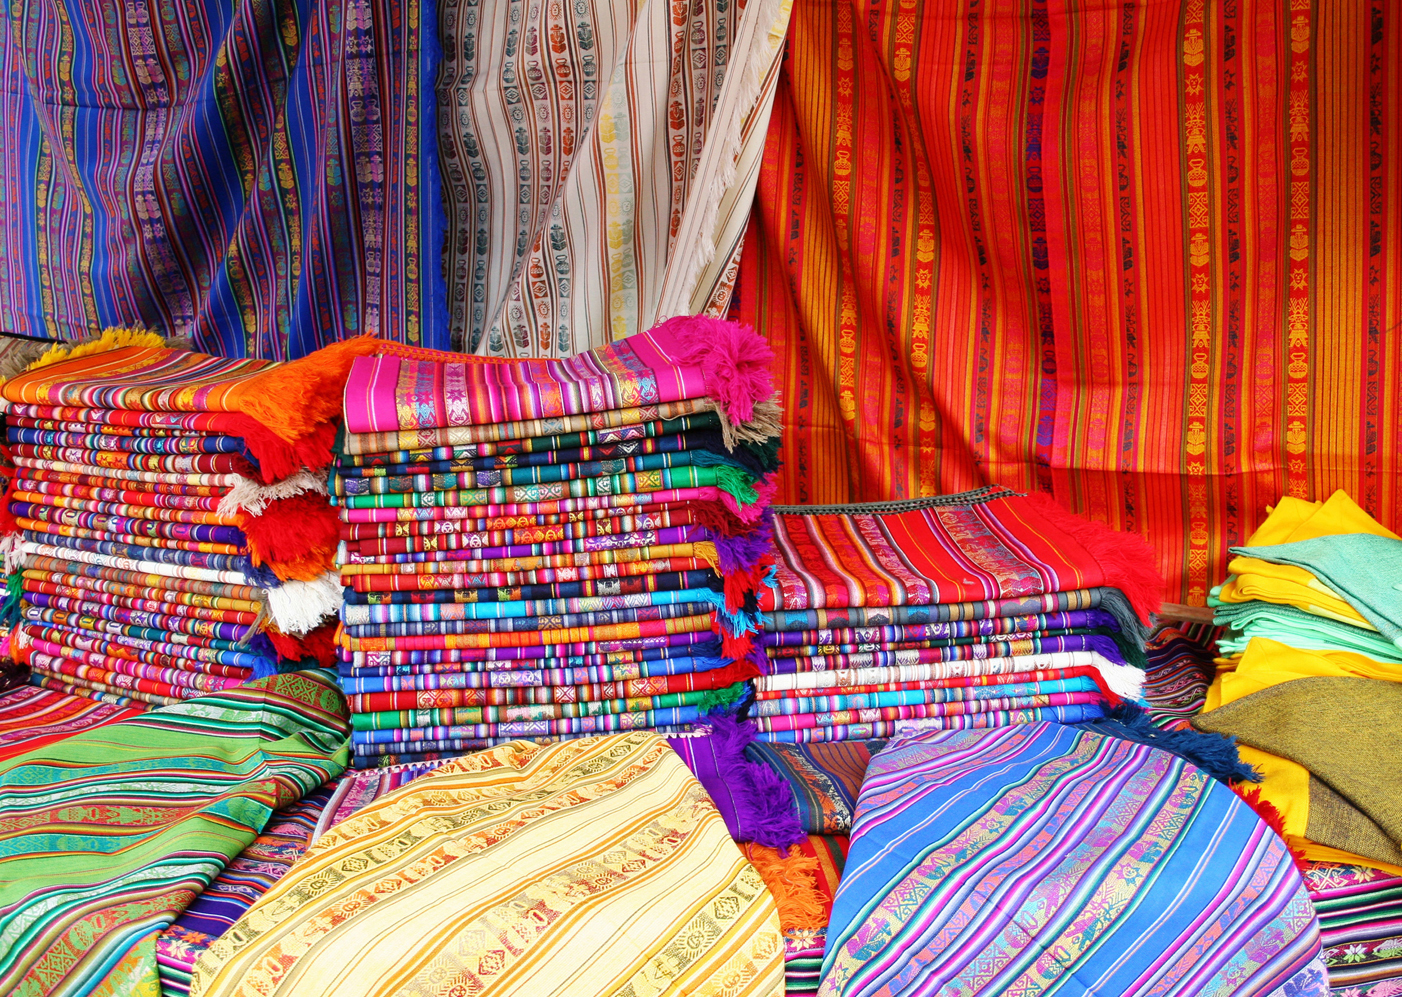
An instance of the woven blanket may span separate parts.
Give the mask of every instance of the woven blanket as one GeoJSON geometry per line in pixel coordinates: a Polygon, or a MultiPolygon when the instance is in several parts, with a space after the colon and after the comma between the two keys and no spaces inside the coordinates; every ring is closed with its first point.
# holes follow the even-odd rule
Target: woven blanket
{"type": "MultiPolygon", "coordinates": [[[[371,451],[362,449],[374,442],[378,434],[345,434],[346,451],[337,459],[338,470],[342,473],[354,468],[371,468],[389,465],[412,465],[435,461],[540,456],[563,450],[616,445],[627,442],[645,442],[654,437],[719,430],[721,423],[719,413],[713,410],[703,410],[688,415],[556,434],[528,436],[522,439],[492,439],[452,445],[447,444],[381,451],[371,451]]],[[[467,427],[449,427],[446,432],[457,432],[467,427]]],[[[497,428],[498,424],[483,428],[497,428]]]]}
{"type": "Polygon", "coordinates": [[[345,426],[350,433],[374,433],[545,420],[708,397],[717,400],[732,423],[749,423],[754,417],[754,404],[768,400],[774,391],[766,365],[772,355],[766,344],[749,330],[720,320],[677,319],[564,360],[485,361],[387,346],[385,354],[355,361],[345,391],[345,426]]]}
{"type": "Polygon", "coordinates": [[[1402,876],[1366,867],[1323,862],[1307,862],[1303,878],[1319,917],[1325,960],[1333,993],[1355,995],[1374,994],[1381,996],[1402,985],[1402,876]]]}
{"type": "Polygon", "coordinates": [[[345,768],[344,714],[339,692],[309,672],[277,676],[203,699],[84,731],[0,765],[4,819],[10,830],[0,880],[0,905],[7,913],[0,930],[0,984],[7,993],[52,995],[89,992],[98,985],[117,991],[156,984],[155,937],[260,830],[272,812],[319,786],[345,768]]]}
{"type": "Polygon", "coordinates": [[[793,791],[800,824],[808,835],[849,835],[861,783],[871,759],[884,745],[885,741],[854,741],[807,744],[770,743],[755,741],[746,747],[746,758],[767,765],[785,780],[793,791]]]}
{"type": "Polygon", "coordinates": [[[791,6],[788,2],[707,5],[686,14],[630,0],[582,0],[574,6],[534,6],[521,0],[487,10],[453,0],[440,8],[445,53],[439,87],[445,206],[452,234],[445,241],[445,270],[456,289],[449,301],[455,348],[494,355],[566,356],[629,334],[671,314],[724,314],[752,196],[791,6]],[[525,36],[550,40],[536,47],[516,43],[525,36]],[[522,82],[549,79],[543,88],[522,82]]]}
{"type": "Polygon", "coordinates": [[[653,734],[639,733],[544,746],[513,743],[449,763],[380,799],[329,830],[285,876],[198,960],[193,974],[191,995],[310,993],[339,997],[445,985],[523,994],[614,994],[631,988],[664,995],[700,992],[714,979],[725,979],[736,997],[783,994],[783,949],[777,914],[763,883],[733,844],[715,807],[665,742],[653,734]],[[425,807],[436,815],[425,824],[425,807]]]}
{"type": "Polygon", "coordinates": [[[1174,756],[1140,745],[1047,724],[1027,724],[980,732],[934,732],[896,741],[872,759],[861,790],[846,867],[832,906],[821,995],[1039,992],[1047,994],[1324,995],[1318,924],[1303,885],[1283,843],[1228,789],[1174,756]]]}
{"type": "Polygon", "coordinates": [[[762,718],[756,721],[760,741],[795,743],[884,739],[930,731],[961,730],[980,730],[1011,725],[1041,723],[1072,724],[1101,719],[1104,715],[1103,707],[1097,703],[1056,706],[1017,706],[978,712],[889,719],[869,719],[853,713],[828,714],[825,718],[829,723],[811,726],[774,725],[774,718],[762,718]]]}
{"type": "Polygon", "coordinates": [[[68,695],[32,686],[23,686],[0,694],[0,762],[71,736],[86,729],[136,716],[143,712],[143,707],[117,707],[80,696],[68,695]]]}
{"type": "Polygon", "coordinates": [[[1042,496],[1020,496],[994,492],[911,503],[917,507],[903,512],[864,511],[861,506],[830,512],[776,507],[774,537],[780,560],[775,587],[761,593],[761,609],[769,612],[859,606],[931,605],[1023,597],[1105,586],[1124,591],[1142,623],[1157,606],[1157,579],[1153,577],[1152,553],[1137,537],[1113,532],[1072,515],[1042,496]]]}
{"type": "Polygon", "coordinates": [[[1297,763],[1309,772],[1308,822],[1304,836],[1310,840],[1394,865],[1402,865],[1402,754],[1395,734],[1402,721],[1402,681],[1349,676],[1316,676],[1280,682],[1196,716],[1192,722],[1197,729],[1235,736],[1241,743],[1297,763]]]}
{"type": "MultiPolygon", "coordinates": [[[[19,428],[7,422],[7,438],[10,443],[57,448],[66,451],[70,449],[119,453],[162,454],[239,454],[244,450],[242,440],[228,436],[204,435],[144,438],[76,432],[57,432],[34,429],[19,428]]],[[[97,462],[80,459],[76,462],[97,462]]]]}
{"type": "Polygon", "coordinates": [[[360,333],[447,347],[439,248],[442,241],[434,87],[440,48],[434,4],[336,3],[331,7],[289,9],[273,22],[240,7],[181,3],[167,8],[158,27],[135,8],[104,17],[94,8],[66,12],[39,4],[12,10],[13,31],[0,50],[7,85],[0,97],[0,255],[15,262],[0,285],[0,328],[73,341],[111,324],[153,329],[167,336],[191,336],[200,349],[226,356],[296,357],[360,333]],[[103,136],[90,146],[70,142],[73,135],[103,136]]]}
{"type": "Polygon", "coordinates": [[[219,937],[304,854],[333,793],[333,787],[323,787],[271,815],[263,831],[226,865],[170,926],[162,930],[156,942],[156,959],[162,995],[188,994],[194,962],[219,937]]]}

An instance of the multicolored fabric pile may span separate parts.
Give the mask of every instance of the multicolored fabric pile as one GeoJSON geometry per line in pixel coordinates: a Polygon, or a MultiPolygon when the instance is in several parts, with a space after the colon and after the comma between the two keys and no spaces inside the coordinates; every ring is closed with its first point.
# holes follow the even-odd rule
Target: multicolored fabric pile
{"type": "Polygon", "coordinates": [[[767,508],[777,457],[777,412],[765,344],[747,328],[713,319],[687,317],[567,360],[496,361],[394,347],[356,361],[345,389],[346,437],[329,486],[342,520],[340,670],[353,715],[356,766],[446,757],[514,738],[574,736],[644,728],[677,728],[739,701],[756,667],[757,595],[773,558],[767,508]]]}
{"type": "Polygon", "coordinates": [[[836,507],[775,507],[774,533],[779,561],[774,585],[760,591],[763,662],[751,711],[763,740],[799,742],[890,737],[901,724],[953,728],[1048,720],[1074,722],[1101,717],[1103,702],[1140,696],[1148,618],[1158,605],[1152,553],[1139,539],[1075,517],[1042,496],[1020,496],[1001,488],[896,504],[836,507]]]}
{"type": "Polygon", "coordinates": [[[872,760],[863,782],[844,873],[834,900],[818,994],[828,997],[867,995],[1061,993],[1322,997],[1327,993],[1318,924],[1302,881],[1283,842],[1227,787],[1165,751],[1052,723],[1033,723],[983,730],[934,730],[894,741],[872,760]]]}
{"type": "Polygon", "coordinates": [[[456,759],[363,809],[319,838],[300,861],[195,962],[191,995],[316,994],[326,997],[420,992],[573,995],[640,993],[681,996],[723,990],[738,997],[782,997],[783,947],[775,905],[759,876],[734,845],[707,794],[661,737],[637,731],[539,746],[519,741],[456,759]]]}
{"type": "Polygon", "coordinates": [[[86,994],[158,993],[157,937],[264,828],[271,815],[338,776],[346,768],[346,728],[343,697],[329,679],[310,671],[271,676],[240,687],[84,731],[0,764],[0,822],[5,846],[0,851],[0,992],[35,997],[86,994]]]}
{"type": "Polygon", "coordinates": [[[351,340],[292,364],[226,359],[153,345],[158,336],[117,330],[90,344],[47,357],[0,388],[7,407],[7,437],[17,469],[7,506],[23,536],[22,619],[14,634],[14,654],[29,664],[36,685],[122,704],[165,705],[228,688],[308,657],[331,661],[329,618],[340,602],[333,567],[337,538],[336,519],[315,471],[329,464],[341,389],[352,357],[373,348],[374,340],[351,340]]]}

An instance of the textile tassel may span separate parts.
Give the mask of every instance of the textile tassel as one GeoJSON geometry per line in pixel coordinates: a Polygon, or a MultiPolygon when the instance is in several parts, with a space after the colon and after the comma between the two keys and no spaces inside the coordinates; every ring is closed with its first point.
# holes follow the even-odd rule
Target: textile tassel
{"type": "Polygon", "coordinates": [[[726,595],[708,590],[701,596],[716,609],[718,622],[722,625],[722,633],[746,634],[758,631],[761,627],[757,616],[746,612],[742,604],[734,613],[726,607],[726,595]]]}
{"type": "Polygon", "coordinates": [[[770,475],[752,483],[751,489],[755,497],[750,503],[743,503],[722,487],[720,497],[723,503],[743,521],[747,523],[754,523],[772,503],[778,487],[776,476],[770,475]]]}
{"type": "Polygon", "coordinates": [[[0,625],[13,628],[20,622],[23,591],[22,584],[23,578],[20,573],[13,573],[8,575],[6,582],[6,596],[4,602],[0,606],[0,625]]]}
{"type": "Polygon", "coordinates": [[[764,514],[743,533],[722,534],[707,528],[707,538],[715,545],[719,560],[721,573],[744,572],[757,565],[763,563],[766,557],[772,557],[774,549],[772,513],[764,514]]]}
{"type": "Polygon", "coordinates": [[[1106,710],[1103,719],[1074,724],[1078,728],[1108,736],[1118,737],[1164,750],[1183,758],[1213,777],[1225,782],[1238,781],[1259,782],[1262,777],[1249,765],[1241,761],[1237,750],[1235,738],[1190,730],[1169,730],[1156,727],[1144,709],[1130,702],[1124,701],[1106,710]]]}
{"type": "MultiPolygon", "coordinates": [[[[336,623],[330,623],[317,628],[301,637],[286,634],[274,628],[269,628],[264,632],[275,651],[280,662],[300,666],[313,665],[334,670],[336,657],[335,641],[336,623]]],[[[294,670],[281,665],[279,671],[294,670]]]]}
{"type": "Polygon", "coordinates": [[[730,634],[722,632],[722,657],[737,661],[748,657],[755,645],[752,639],[747,635],[730,634]]]}
{"type": "Polygon", "coordinates": [[[1106,525],[1088,520],[1065,509],[1049,496],[1041,493],[1026,495],[1026,502],[1049,521],[1055,530],[1066,535],[1086,549],[1104,569],[1107,575],[1129,600],[1141,620],[1147,624],[1152,614],[1159,610],[1164,583],[1155,569],[1156,556],[1152,547],[1138,534],[1113,530],[1106,525]]]}
{"type": "Polygon", "coordinates": [[[722,771],[729,774],[728,784],[737,805],[740,832],[745,839],[776,848],[785,848],[806,840],[806,834],[799,822],[797,805],[790,784],[766,765],[746,758],[743,750],[755,738],[755,724],[751,721],[739,721],[727,714],[719,714],[709,719],[715,757],[722,771]]]}
{"type": "Polygon", "coordinates": [[[717,486],[723,493],[732,497],[740,507],[750,506],[759,500],[759,496],[755,488],[755,478],[748,473],[729,466],[720,466],[716,468],[717,486]]]}
{"type": "Polygon", "coordinates": [[[695,449],[690,452],[692,464],[698,466],[728,467],[742,472],[753,477],[759,477],[760,471],[735,458],[719,454],[707,449],[695,449]]]}
{"type": "Polygon", "coordinates": [[[285,441],[294,442],[313,436],[323,424],[330,423],[340,415],[343,391],[354,358],[374,354],[383,345],[370,334],[332,344],[298,360],[279,365],[247,381],[239,395],[238,406],[243,413],[253,418],[285,441]]]}
{"type": "Polygon", "coordinates": [[[745,682],[737,682],[725,687],[704,691],[695,705],[702,716],[709,716],[717,713],[728,712],[743,698],[747,690],[745,682]]]}
{"type": "Polygon", "coordinates": [[[1230,787],[1246,805],[1252,809],[1285,843],[1295,865],[1302,874],[1308,871],[1308,859],[1294,847],[1290,845],[1286,836],[1284,817],[1280,810],[1269,800],[1262,798],[1260,786],[1247,787],[1240,783],[1231,783],[1230,787]]]}
{"type": "Polygon", "coordinates": [[[753,420],[755,404],[775,394],[771,366],[774,354],[770,344],[750,326],[705,316],[681,316],[667,320],[649,331],[650,337],[666,345],[680,363],[701,367],[707,395],[717,402],[730,419],[742,424],[753,420]]]}
{"type": "Polygon", "coordinates": [[[747,533],[754,529],[754,524],[743,520],[733,513],[721,502],[701,501],[690,504],[696,525],[702,526],[718,536],[731,536],[747,533]]]}
{"type": "Polygon", "coordinates": [[[249,518],[243,528],[256,563],[267,564],[281,579],[316,580],[334,564],[340,531],[339,520],[335,509],[327,504],[323,497],[311,492],[269,502],[261,515],[249,518]]]}
{"type": "Polygon", "coordinates": [[[781,437],[776,435],[759,442],[749,441],[740,444],[738,449],[751,455],[760,468],[768,472],[778,471],[782,466],[780,455],[782,443],[781,437]]]}
{"type": "Polygon", "coordinates": [[[783,856],[778,849],[753,843],[746,850],[747,856],[775,899],[782,930],[805,929],[821,929],[827,927],[829,914],[823,895],[817,888],[818,859],[814,856],[805,856],[795,847],[790,849],[787,856],[783,856]]]}
{"type": "Polygon", "coordinates": [[[243,440],[251,457],[257,462],[261,478],[265,484],[272,484],[305,469],[314,472],[321,471],[329,465],[334,455],[333,448],[336,437],[336,426],[330,422],[319,424],[308,435],[293,442],[288,442],[255,419],[243,414],[231,414],[229,418],[233,424],[227,431],[243,440]]]}
{"type": "Polygon", "coordinates": [[[242,511],[254,516],[260,516],[270,503],[304,493],[326,496],[326,484],[317,476],[307,471],[302,471],[270,485],[261,485],[251,479],[240,477],[233,487],[221,500],[217,508],[218,515],[235,519],[242,511]]]}
{"type": "Polygon", "coordinates": [[[339,612],[342,594],[338,576],[334,571],[329,571],[310,581],[290,580],[278,588],[269,590],[267,600],[268,611],[276,627],[284,633],[295,635],[305,634],[339,612]]]}

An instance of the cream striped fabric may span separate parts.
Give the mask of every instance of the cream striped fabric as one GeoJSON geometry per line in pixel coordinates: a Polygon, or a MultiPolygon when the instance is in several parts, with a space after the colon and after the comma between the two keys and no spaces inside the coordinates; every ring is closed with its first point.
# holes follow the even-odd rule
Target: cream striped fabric
{"type": "Polygon", "coordinates": [[[636,732],[539,746],[519,741],[448,763],[433,774],[390,794],[328,831],[274,888],[202,956],[195,968],[190,994],[367,997],[371,995],[657,995],[672,994],[783,995],[783,946],[774,900],[732,840],[711,801],[674,752],[657,735],[636,732]]]}
{"type": "Polygon", "coordinates": [[[438,86],[443,195],[448,228],[444,259],[455,346],[473,353],[508,356],[568,356],[641,331],[672,315],[721,310],[727,304],[757,175],[792,0],[709,0],[705,3],[642,0],[439,0],[440,26],[446,45],[438,86]]]}

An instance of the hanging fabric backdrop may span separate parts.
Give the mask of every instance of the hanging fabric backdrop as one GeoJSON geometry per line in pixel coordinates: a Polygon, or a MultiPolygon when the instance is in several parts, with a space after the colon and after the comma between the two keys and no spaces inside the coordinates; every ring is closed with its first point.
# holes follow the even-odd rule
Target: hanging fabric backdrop
{"type": "Polygon", "coordinates": [[[1388,0],[1176,0],[1088,5],[1061,0],[796,0],[736,293],[739,313],[774,343],[786,413],[782,502],[849,502],[957,491],[988,482],[1049,491],[1065,506],[1146,536],[1157,548],[1170,599],[1199,603],[1224,574],[1227,544],[1241,542],[1282,494],[1322,499],[1342,487],[1385,524],[1399,524],[1402,367],[1402,8],[1388,0]]]}
{"type": "Polygon", "coordinates": [[[728,303],[763,144],[792,0],[553,0],[439,0],[445,57],[438,85],[445,205],[451,235],[444,249],[454,346],[470,352],[503,356],[568,356],[638,333],[676,315],[722,312],[728,303]]]}
{"type": "Polygon", "coordinates": [[[192,337],[197,349],[217,354],[284,359],[363,331],[426,347],[447,345],[442,298],[433,80],[439,53],[434,5],[416,0],[134,0],[121,4],[52,0],[22,0],[7,6],[0,35],[0,330],[75,340],[115,324],[192,337]]]}

